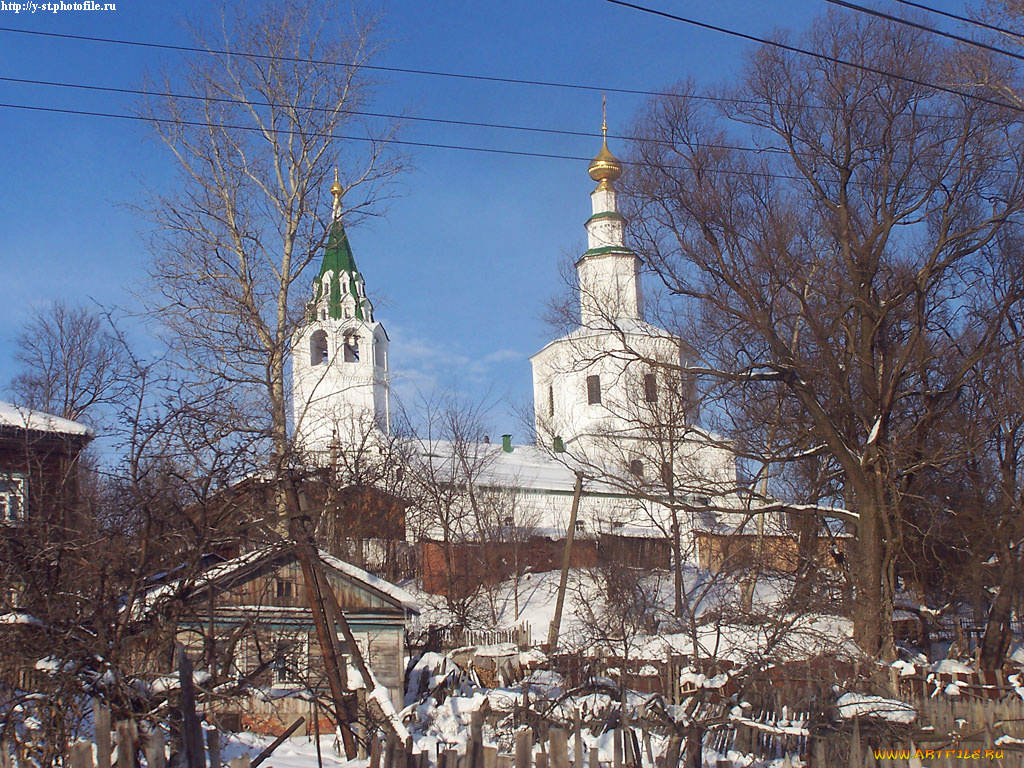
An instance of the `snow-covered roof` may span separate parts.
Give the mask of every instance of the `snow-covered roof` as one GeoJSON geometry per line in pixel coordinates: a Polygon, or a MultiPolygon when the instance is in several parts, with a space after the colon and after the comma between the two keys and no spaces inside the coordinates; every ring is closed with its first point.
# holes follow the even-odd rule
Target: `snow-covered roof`
{"type": "Polygon", "coordinates": [[[322,561],[327,565],[357,581],[362,582],[385,594],[401,604],[406,609],[416,613],[420,611],[419,603],[410,593],[399,587],[358,567],[332,556],[321,550],[319,554],[322,561]]]}
{"type": "MultiPolygon", "coordinates": [[[[372,589],[382,593],[413,613],[420,613],[419,603],[411,594],[385,580],[319,550],[319,557],[325,564],[357,582],[361,582],[372,589]]],[[[245,553],[235,558],[218,564],[202,572],[193,583],[193,588],[199,589],[225,578],[248,566],[277,554],[295,546],[294,542],[282,542],[245,553]]],[[[164,599],[177,593],[182,584],[182,579],[176,579],[147,590],[142,598],[137,602],[133,611],[135,619],[147,615],[164,599]]]]}
{"type": "Polygon", "coordinates": [[[26,626],[44,626],[43,622],[30,614],[18,612],[11,612],[0,614],[0,625],[11,626],[17,625],[26,626]]]}
{"type": "MultiPolygon", "coordinates": [[[[556,459],[548,450],[531,445],[513,445],[508,452],[498,443],[474,443],[459,445],[450,441],[437,440],[419,442],[416,447],[420,460],[432,462],[432,471],[441,479],[451,469],[453,460],[461,451],[476,468],[478,485],[521,490],[573,493],[576,477],[573,460],[567,452],[556,459]]],[[[589,481],[584,485],[588,493],[605,493],[623,496],[630,495],[621,489],[600,481],[589,481]]]]}
{"type": "Polygon", "coordinates": [[[663,339],[681,345],[681,339],[677,335],[639,319],[627,318],[616,319],[613,325],[610,321],[606,326],[584,327],[578,327],[566,334],[549,342],[539,351],[530,357],[530,361],[539,356],[552,346],[591,337],[612,334],[623,334],[627,336],[640,336],[652,339],[663,339]]]}
{"type": "Polygon", "coordinates": [[[14,427],[33,431],[85,436],[90,438],[95,435],[92,429],[80,423],[41,411],[26,408],[0,401],[0,426],[14,427]]]}

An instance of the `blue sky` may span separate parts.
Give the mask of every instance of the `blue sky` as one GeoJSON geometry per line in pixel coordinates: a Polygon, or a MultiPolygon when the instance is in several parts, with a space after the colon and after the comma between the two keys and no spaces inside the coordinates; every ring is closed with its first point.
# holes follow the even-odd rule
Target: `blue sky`
{"type": "MultiPolygon", "coordinates": [[[[562,291],[558,264],[583,250],[591,187],[583,162],[425,149],[410,152],[412,171],[405,175],[385,215],[349,231],[350,239],[377,313],[392,338],[391,368],[396,392],[409,401],[417,389],[427,393],[455,386],[467,397],[489,397],[494,432],[523,435],[510,403],[530,400],[530,356],[553,336],[541,318],[546,300],[562,291]]],[[[55,299],[137,307],[128,290],[143,277],[148,256],[141,239],[146,224],[129,206],[142,200],[142,184],[162,184],[174,178],[171,157],[137,122],[0,109],[0,387],[13,376],[12,339],[31,307],[55,299]]],[[[708,85],[727,79],[741,68],[747,45],[727,37],[596,0],[525,0],[515,3],[474,0],[393,0],[363,4],[383,12],[382,33],[391,43],[376,63],[390,66],[655,90],[686,77],[708,85]]],[[[518,124],[582,131],[600,129],[600,93],[395,74],[379,90],[378,109],[429,117],[518,124]]],[[[0,32],[0,76],[138,88],[145,72],[174,65],[179,53],[0,32]]],[[[179,44],[192,42],[180,23],[183,18],[207,18],[215,3],[118,0],[116,12],[0,13],[2,27],[179,44]]],[[[828,6],[820,0],[650,1],[647,5],[762,36],[781,26],[798,31],[828,6]]],[[[600,148],[597,139],[411,124],[403,130],[402,139],[590,157],[600,148]]],[[[111,112],[127,112],[132,98],[0,82],[0,102],[111,112]]],[[[610,130],[613,134],[630,120],[644,97],[611,93],[608,102],[610,130]]],[[[934,6],[962,14],[962,4],[935,1],[934,6]]]]}

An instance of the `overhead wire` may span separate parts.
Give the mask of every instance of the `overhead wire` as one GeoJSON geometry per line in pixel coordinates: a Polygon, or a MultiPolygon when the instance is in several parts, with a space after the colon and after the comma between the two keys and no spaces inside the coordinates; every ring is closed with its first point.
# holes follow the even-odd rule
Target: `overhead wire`
{"type": "Polygon", "coordinates": [[[909,0],[893,0],[893,1],[905,6],[911,7],[964,23],[975,26],[1012,37],[1024,38],[1024,34],[979,20],[938,9],[931,6],[909,0]]]}
{"type": "Polygon", "coordinates": [[[824,2],[861,13],[940,36],[994,53],[1000,54],[1020,60],[1024,60],[1024,55],[1003,49],[992,45],[910,20],[850,2],[846,0],[824,0],[824,2]]]}
{"type": "MultiPolygon", "coordinates": [[[[302,111],[327,112],[404,121],[419,122],[477,128],[504,130],[588,138],[601,138],[606,135],[601,132],[593,132],[520,125],[482,122],[346,109],[342,108],[337,110],[328,107],[304,106],[302,111]]],[[[283,106],[272,102],[234,98],[110,86],[0,76],[0,82],[62,88],[129,95],[146,96],[273,108],[283,106]]],[[[768,153],[789,154],[788,150],[777,147],[753,147],[731,144],[703,143],[700,147],[748,152],[756,154],[768,153]]],[[[607,138],[644,143],[671,144],[665,140],[608,133],[607,138]]]]}
{"type": "Polygon", "coordinates": [[[357,62],[343,62],[305,57],[287,56],[176,44],[82,35],[47,31],[0,27],[0,32],[18,34],[175,51],[247,58],[359,69],[394,73],[486,82],[615,93],[649,96],[669,96],[673,94],[663,91],[626,88],[604,85],[598,85],[494,76],[457,72],[388,66],[357,62]]]}
{"type": "MultiPolygon", "coordinates": [[[[287,135],[299,135],[305,138],[326,138],[369,143],[385,143],[393,145],[534,158],[564,160],[578,162],[589,162],[592,158],[583,156],[465,145],[417,141],[389,138],[385,140],[372,137],[319,132],[312,132],[283,128],[271,128],[249,125],[235,125],[177,118],[166,118],[129,114],[0,102],[0,108],[36,112],[115,119],[147,123],[156,123],[189,127],[212,128],[243,131],[263,134],[268,132],[287,135]]],[[[743,170],[727,168],[697,168],[692,165],[678,165],[666,164],[660,167],[671,170],[685,170],[702,173],[712,173],[754,178],[769,178],[793,181],[806,181],[806,176],[765,170],[743,170]]],[[[851,181],[852,186],[870,187],[869,182],[851,181]]],[[[927,191],[922,187],[915,187],[913,191],[927,191]]],[[[629,161],[620,161],[627,166],[629,161]]]]}
{"type": "Polygon", "coordinates": [[[1024,107],[962,91],[953,88],[914,77],[886,71],[869,65],[850,61],[767,38],[746,33],[630,2],[626,0],[603,0],[608,3],[723,34],[839,65],[848,67],[942,92],[1017,112],[1024,112],[1024,107]]]}
{"type": "MultiPolygon", "coordinates": [[[[246,52],[227,48],[222,49],[157,42],[13,28],[0,26],[0,33],[22,34],[40,37],[184,52],[311,64],[349,68],[356,67],[375,71],[497,83],[657,97],[674,97],[679,95],[671,91],[617,87],[613,86],[482,75],[470,73],[397,67],[311,58],[246,52]]],[[[619,4],[653,13],[764,44],[781,45],[762,38],[638,6],[620,2],[619,4]]],[[[760,99],[702,93],[688,94],[688,98],[703,101],[757,105],[765,103],[760,99]]],[[[921,81],[923,85],[970,98],[985,99],[921,81]]],[[[785,104],[813,109],[828,109],[820,105],[785,104]]],[[[906,79],[901,76],[879,70],[871,70],[886,76],[906,79]]],[[[988,102],[998,106],[1008,106],[999,102],[988,102]]],[[[860,107],[865,111],[878,111],[860,107]]]]}

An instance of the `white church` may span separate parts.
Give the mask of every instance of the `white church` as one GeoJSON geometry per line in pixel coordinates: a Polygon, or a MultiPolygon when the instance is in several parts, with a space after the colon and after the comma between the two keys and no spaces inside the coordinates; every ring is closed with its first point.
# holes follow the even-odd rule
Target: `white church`
{"type": "MultiPolygon", "coordinates": [[[[627,531],[632,535],[663,536],[671,530],[670,509],[688,511],[685,525],[680,519],[680,535],[686,538],[694,524],[711,531],[733,520],[726,510],[739,508],[736,460],[728,445],[691,421],[696,407],[682,372],[684,346],[681,338],[644,321],[640,257],[625,244],[626,220],[619,211],[614,183],[622,174],[622,165],[608,149],[606,137],[587,171],[597,187],[591,193],[592,214],[586,221],[588,248],[577,261],[579,326],[566,335],[553,340],[532,356],[536,444],[514,446],[506,435],[500,443],[481,443],[473,446],[482,466],[477,481],[482,487],[514,494],[518,520],[526,519],[534,529],[565,535],[578,476],[582,487],[576,531],[627,531]]],[[[306,323],[293,344],[293,417],[297,448],[318,463],[326,464],[332,455],[364,445],[368,429],[386,437],[391,423],[388,336],[382,324],[376,320],[341,220],[341,187],[336,181],[331,191],[334,196],[333,221],[319,274],[315,278],[306,323]]],[[[440,467],[452,460],[450,444],[421,441],[415,451],[440,467]]]]}

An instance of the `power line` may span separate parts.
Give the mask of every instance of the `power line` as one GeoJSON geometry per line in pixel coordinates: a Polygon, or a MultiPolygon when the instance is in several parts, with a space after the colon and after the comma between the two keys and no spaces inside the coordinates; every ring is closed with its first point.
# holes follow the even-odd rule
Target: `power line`
{"type": "Polygon", "coordinates": [[[7,103],[0,103],[0,108],[49,113],[117,119],[148,123],[158,123],[191,127],[202,127],[244,131],[262,133],[267,132],[289,135],[299,135],[309,138],[325,138],[372,143],[383,143],[424,148],[445,149],[560,160],[589,161],[588,157],[495,148],[477,147],[465,145],[448,144],[392,139],[383,140],[370,137],[317,132],[313,133],[288,129],[213,123],[173,118],[146,117],[140,115],[7,103]]]}
{"type": "Polygon", "coordinates": [[[916,8],[921,10],[982,28],[1002,34],[1014,37],[1020,38],[1024,37],[1021,33],[1010,30],[978,20],[945,11],[923,4],[909,0],[893,0],[903,5],[916,8]]]}
{"type": "Polygon", "coordinates": [[[366,63],[342,62],[304,57],[283,56],[240,51],[144,41],[81,35],[4,27],[0,27],[0,32],[138,47],[193,53],[240,57],[256,59],[364,69],[375,71],[497,83],[524,85],[648,96],[672,96],[669,92],[650,90],[622,88],[609,86],[480,75],[467,73],[374,65],[366,63]]]}
{"type": "MultiPolygon", "coordinates": [[[[385,141],[371,137],[318,132],[308,132],[291,129],[212,123],[204,121],[170,118],[148,117],[137,115],[0,102],[0,109],[7,109],[78,116],[84,116],[191,127],[212,128],[253,132],[262,134],[267,132],[288,135],[300,135],[306,138],[326,138],[369,143],[381,143],[385,141]]],[[[580,156],[453,144],[392,139],[387,139],[385,143],[419,148],[440,149],[509,156],[589,162],[592,158],[580,156]]],[[[673,170],[687,170],[697,173],[714,173],[754,178],[770,178],[802,182],[807,180],[805,176],[767,171],[740,170],[724,168],[696,168],[691,165],[675,165],[665,164],[662,168],[673,170]]],[[[851,181],[854,186],[872,186],[867,182],[851,181]]],[[[927,191],[928,187],[917,187],[913,191],[927,191]]]]}
{"type": "Polygon", "coordinates": [[[905,75],[890,72],[867,65],[836,58],[825,54],[734,30],[621,0],[605,0],[605,2],[676,21],[741,39],[781,49],[786,51],[853,68],[892,79],[899,80],[920,86],[1018,112],[1024,112],[1024,108],[985,97],[963,92],[958,90],[905,75]]]}
{"type": "MultiPolygon", "coordinates": [[[[131,88],[0,76],[0,82],[54,87],[119,94],[158,97],[273,108],[279,106],[271,102],[247,100],[227,97],[187,94],[131,88]]],[[[506,124],[426,117],[343,109],[334,110],[327,107],[307,106],[302,111],[327,112],[338,112],[344,114],[468,127],[494,129],[589,138],[602,138],[602,133],[506,124]]],[[[790,154],[787,150],[776,147],[763,148],[711,143],[701,143],[702,148],[733,150],[758,154],[767,153],[790,154]]],[[[668,141],[643,137],[608,134],[608,138],[645,143],[671,145],[668,141]]]]}
{"type": "Polygon", "coordinates": [[[823,0],[827,3],[885,20],[937,35],[949,39],[983,49],[987,51],[1011,57],[1020,60],[1024,60],[1024,56],[989,44],[951,33],[923,24],[843,0],[823,0]]]}
{"type": "MultiPolygon", "coordinates": [[[[0,27],[0,32],[119,45],[218,55],[334,66],[349,68],[354,67],[396,73],[546,87],[674,98],[679,94],[668,91],[633,89],[585,84],[523,79],[394,67],[262,54],[255,54],[227,49],[222,50],[144,41],[119,39],[0,27]]],[[[690,93],[686,97],[696,100],[718,103],[764,105],[765,101],[754,98],[744,98],[690,93]]],[[[821,105],[802,105],[795,102],[779,105],[820,110],[828,108],[821,105]]],[[[856,107],[857,111],[872,113],[880,111],[867,107],[856,107]]],[[[517,126],[495,125],[495,127],[520,130],[517,126]]],[[[455,124],[472,124],[467,121],[451,121],[455,124]]],[[[584,132],[578,133],[583,136],[598,136],[584,132]]],[[[407,118],[403,119],[432,120],[429,118],[407,118]]],[[[630,139],[625,135],[612,138],[630,139]]],[[[480,127],[493,127],[482,123],[480,127]]],[[[381,117],[392,117],[383,113],[381,117]]],[[[749,39],[760,41],[759,37],[749,39]]]]}

